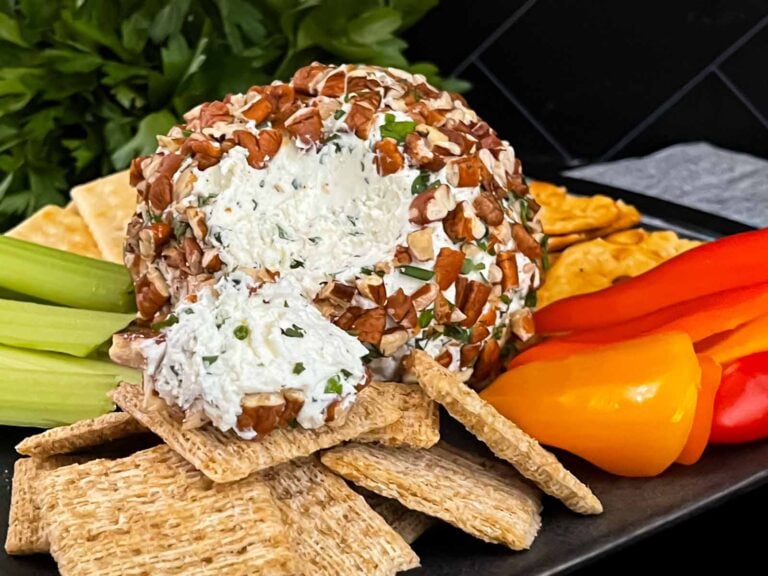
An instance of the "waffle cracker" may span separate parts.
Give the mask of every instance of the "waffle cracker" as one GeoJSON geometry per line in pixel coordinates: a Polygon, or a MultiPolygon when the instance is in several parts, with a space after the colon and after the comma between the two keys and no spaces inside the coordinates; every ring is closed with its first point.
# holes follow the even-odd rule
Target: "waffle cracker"
{"type": "Polygon", "coordinates": [[[12,489],[8,531],[5,546],[6,552],[11,555],[24,555],[49,552],[49,545],[47,532],[38,500],[40,485],[44,477],[57,468],[77,462],[78,458],[63,456],[56,456],[51,458],[22,458],[15,461],[12,489]]]}
{"type": "Polygon", "coordinates": [[[383,427],[397,420],[400,414],[397,410],[385,406],[378,391],[369,387],[360,392],[344,423],[335,427],[327,426],[313,430],[298,428],[278,428],[259,440],[244,440],[231,433],[224,433],[210,425],[197,429],[183,430],[181,424],[172,417],[167,405],[161,401],[155,402],[151,408],[145,408],[142,387],[123,383],[112,394],[113,400],[125,411],[132,415],[212,480],[216,482],[231,482],[244,478],[253,473],[333,446],[356,437],[370,430],[383,427]]]}
{"type": "Polygon", "coordinates": [[[640,223],[641,219],[641,215],[635,207],[627,204],[620,200],[616,200],[616,206],[619,211],[619,216],[615,221],[607,226],[590,231],[561,235],[550,236],[548,242],[549,251],[555,253],[564,250],[569,246],[597,238],[604,237],[633,227],[640,223]]]}
{"type": "Polygon", "coordinates": [[[283,464],[262,472],[263,476],[271,487],[293,542],[293,551],[298,557],[304,576],[387,576],[419,566],[419,559],[399,534],[394,530],[356,493],[341,479],[319,463],[314,456],[283,464]]]}
{"type": "Polygon", "coordinates": [[[92,419],[84,420],[68,426],[57,427],[27,438],[16,446],[16,451],[24,455],[41,457],[75,452],[148,431],[145,427],[127,413],[121,412],[115,412],[92,419]]]}
{"type": "Polygon", "coordinates": [[[430,399],[418,385],[386,382],[373,382],[369,385],[375,388],[381,393],[387,406],[393,406],[401,412],[401,417],[395,422],[385,427],[371,431],[355,439],[362,442],[377,442],[391,446],[409,446],[417,448],[429,448],[438,442],[440,437],[439,428],[439,412],[437,404],[430,399]]]}
{"type": "Polygon", "coordinates": [[[242,576],[254,574],[294,575],[293,558],[279,510],[266,483],[257,475],[237,483],[223,485],[213,484],[167,446],[159,446],[119,460],[94,460],[86,464],[66,467],[51,473],[42,483],[41,502],[47,523],[52,553],[63,576],[122,576],[126,574],[181,574],[242,576]]]}
{"type": "Polygon", "coordinates": [[[383,496],[396,499],[407,507],[441,519],[480,539],[494,543],[502,543],[515,550],[522,550],[530,547],[541,525],[540,500],[534,491],[520,481],[496,475],[470,461],[437,447],[427,450],[387,447],[352,443],[322,454],[323,463],[345,478],[383,496]]]}
{"type": "Polygon", "coordinates": [[[614,200],[606,196],[600,195],[581,197],[568,194],[566,189],[549,183],[541,182],[530,182],[531,193],[541,208],[537,216],[541,221],[543,232],[550,236],[572,234],[610,226],[620,218],[620,212],[614,200]]]}
{"type": "Polygon", "coordinates": [[[369,506],[389,524],[408,544],[412,544],[425,532],[437,522],[435,518],[414,510],[409,509],[396,500],[384,497],[364,489],[359,488],[369,506]]]}
{"type": "Polygon", "coordinates": [[[71,195],[77,208],[105,259],[117,263],[123,264],[123,243],[127,225],[131,219],[136,208],[137,200],[137,192],[129,185],[129,175],[127,170],[83,184],[72,189],[71,195]]]}
{"type": "Polygon", "coordinates": [[[430,397],[445,407],[452,416],[464,425],[466,429],[487,445],[496,456],[511,463],[522,475],[535,483],[546,493],[561,500],[573,511],[585,514],[602,513],[602,505],[592,491],[565,468],[553,454],[543,448],[539,443],[502,415],[492,406],[459,380],[457,375],[445,369],[424,352],[413,351],[413,369],[420,384],[430,397]]]}
{"type": "Polygon", "coordinates": [[[14,238],[97,259],[102,259],[102,254],[97,245],[83,218],[75,211],[52,205],[47,205],[9,231],[7,235],[14,238]]]}

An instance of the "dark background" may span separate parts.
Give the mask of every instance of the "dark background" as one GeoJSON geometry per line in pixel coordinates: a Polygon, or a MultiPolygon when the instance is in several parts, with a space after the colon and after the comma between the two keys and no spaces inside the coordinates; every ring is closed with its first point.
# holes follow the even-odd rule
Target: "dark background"
{"type": "Polygon", "coordinates": [[[410,59],[435,61],[446,75],[456,75],[473,83],[467,99],[515,148],[529,171],[540,166],[564,167],[646,154],[676,142],[704,140],[723,147],[768,158],[768,0],[653,0],[649,1],[569,0],[445,0],[408,33],[410,59]]]}
{"type": "MultiPolygon", "coordinates": [[[[647,154],[674,143],[699,140],[768,158],[768,0],[653,0],[649,1],[533,0],[445,0],[407,34],[410,58],[436,61],[444,73],[469,80],[474,88],[466,95],[472,106],[514,146],[529,174],[546,173],[587,163],[647,154]]],[[[768,488],[764,487],[717,509],[662,532],[578,571],[582,574],[652,571],[690,573],[724,563],[732,574],[763,572],[765,558],[762,529],[759,536],[749,526],[764,526],[768,511],[768,488]]]]}

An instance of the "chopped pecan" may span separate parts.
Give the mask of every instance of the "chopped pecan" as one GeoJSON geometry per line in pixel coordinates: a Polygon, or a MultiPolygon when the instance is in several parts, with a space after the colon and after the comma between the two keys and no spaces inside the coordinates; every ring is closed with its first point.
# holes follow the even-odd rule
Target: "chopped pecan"
{"type": "Polygon", "coordinates": [[[386,326],[386,311],[382,306],[364,311],[354,322],[351,329],[357,332],[357,337],[360,341],[369,343],[378,346],[380,342],[386,326]]]}
{"type": "Polygon", "coordinates": [[[155,315],[169,299],[169,292],[166,284],[161,275],[154,270],[150,270],[149,272],[141,276],[137,281],[135,285],[136,301],[137,307],[140,317],[146,320],[152,319],[155,315]]]}
{"type": "Polygon", "coordinates": [[[431,228],[428,227],[409,233],[407,237],[407,243],[413,257],[419,261],[426,261],[434,259],[433,234],[431,228]]]}
{"type": "Polygon", "coordinates": [[[364,312],[363,308],[355,306],[350,306],[338,317],[333,322],[343,330],[351,330],[354,323],[360,316],[364,312]]]}
{"type": "Polygon", "coordinates": [[[164,174],[158,174],[149,186],[149,191],[147,200],[150,206],[155,212],[159,213],[169,206],[172,200],[173,186],[170,177],[164,174]]]}
{"type": "Polygon", "coordinates": [[[405,345],[409,338],[409,335],[407,330],[400,328],[393,328],[388,330],[383,334],[379,345],[379,349],[382,355],[386,356],[390,356],[392,355],[405,345]]]}
{"type": "Polygon", "coordinates": [[[379,175],[386,176],[398,172],[404,166],[404,159],[402,154],[398,148],[397,142],[392,138],[386,138],[374,144],[376,155],[375,159],[379,175]]]}
{"type": "Polygon", "coordinates": [[[485,168],[479,158],[475,155],[454,159],[447,163],[446,170],[446,176],[449,184],[455,187],[474,187],[480,184],[483,179],[485,168]]]}
{"type": "Polygon", "coordinates": [[[222,262],[218,250],[214,249],[209,249],[204,252],[202,259],[202,265],[206,272],[212,273],[220,271],[222,267],[222,262]]]}
{"type": "Polygon", "coordinates": [[[518,223],[512,224],[512,236],[519,251],[532,260],[536,260],[542,257],[541,247],[534,237],[526,230],[524,226],[518,223]]]}
{"type": "Polygon", "coordinates": [[[287,84],[278,84],[264,87],[261,93],[264,98],[268,99],[272,107],[272,113],[275,123],[279,124],[283,123],[286,119],[298,109],[299,105],[296,99],[294,88],[287,84]]]}
{"type": "Polygon", "coordinates": [[[364,275],[356,280],[356,285],[357,289],[362,296],[374,302],[379,305],[384,305],[387,299],[385,286],[382,278],[374,273],[369,275],[364,275]]]}
{"type": "Polygon", "coordinates": [[[203,271],[202,260],[203,253],[202,249],[196,240],[191,236],[186,236],[182,242],[182,246],[185,256],[185,260],[188,268],[191,274],[199,274],[203,271]]]}
{"type": "Polygon", "coordinates": [[[485,228],[481,221],[470,214],[467,214],[467,204],[464,200],[443,218],[443,228],[445,232],[454,243],[471,241],[482,237],[485,232],[485,228]]]}
{"type": "Polygon", "coordinates": [[[173,230],[171,226],[164,222],[156,222],[151,225],[151,231],[155,256],[159,254],[170,239],[173,233],[173,230]]]}
{"type": "Polygon", "coordinates": [[[500,368],[501,351],[498,341],[491,339],[485,343],[474,366],[473,379],[475,382],[480,383],[488,379],[496,374],[500,368]]]}
{"type": "Polygon", "coordinates": [[[351,302],[357,292],[356,287],[344,283],[331,280],[325,284],[318,294],[318,299],[328,299],[338,305],[345,306],[351,302]]]}
{"type": "Polygon", "coordinates": [[[272,105],[267,98],[261,97],[250,104],[248,108],[242,111],[242,115],[247,119],[253,121],[257,124],[260,124],[266,120],[272,111],[272,105]]]}
{"type": "Polygon", "coordinates": [[[327,75],[320,85],[319,88],[319,94],[330,97],[338,98],[344,95],[346,90],[346,74],[343,70],[339,70],[329,75],[327,75]]]}
{"type": "Polygon", "coordinates": [[[274,158],[280,149],[283,135],[279,130],[271,129],[264,129],[259,131],[258,136],[258,143],[260,151],[268,158],[274,158]]]}
{"type": "Polygon", "coordinates": [[[455,282],[459,275],[464,262],[465,257],[463,252],[446,247],[442,247],[436,259],[434,268],[436,281],[441,290],[446,290],[455,282]]]}
{"type": "Polygon", "coordinates": [[[475,361],[479,355],[482,345],[480,344],[469,344],[462,346],[460,354],[460,367],[465,368],[471,366],[475,361]]]}
{"type": "Polygon", "coordinates": [[[218,122],[231,122],[233,118],[228,106],[224,103],[219,101],[213,101],[215,102],[206,103],[201,106],[200,111],[199,120],[201,129],[212,126],[218,122]]]}
{"type": "Polygon", "coordinates": [[[409,309],[413,307],[411,301],[410,297],[406,295],[402,288],[400,288],[388,297],[386,305],[386,312],[397,322],[402,321],[408,313],[409,309]]]}
{"type": "Polygon", "coordinates": [[[491,286],[477,281],[469,281],[462,303],[461,310],[467,316],[462,322],[462,326],[469,327],[475,324],[481,314],[491,292],[491,286]]]}
{"type": "Polygon", "coordinates": [[[407,247],[403,246],[397,246],[395,250],[394,258],[394,262],[399,266],[406,265],[412,262],[412,258],[410,253],[407,247]]]}
{"type": "Polygon", "coordinates": [[[129,175],[129,182],[131,186],[136,187],[144,178],[142,167],[142,163],[149,157],[145,156],[140,156],[132,159],[131,161],[129,175]]]}
{"type": "Polygon", "coordinates": [[[426,308],[434,302],[439,292],[438,286],[432,283],[426,283],[417,290],[411,295],[411,301],[416,311],[420,312],[426,308]]]}
{"type": "Polygon", "coordinates": [[[481,342],[487,338],[491,334],[489,329],[485,326],[481,324],[477,324],[471,329],[469,343],[474,344],[481,342]]]}
{"type": "Polygon", "coordinates": [[[469,283],[469,279],[465,276],[459,275],[456,279],[454,286],[454,303],[459,310],[463,309],[466,297],[468,293],[467,290],[469,283]]]}
{"type": "Polygon", "coordinates": [[[492,194],[482,190],[479,195],[473,200],[473,207],[475,212],[484,222],[490,226],[499,226],[504,220],[504,214],[503,209],[498,199],[492,194]]]}
{"type": "Polygon", "coordinates": [[[254,168],[263,168],[264,165],[265,155],[261,150],[256,137],[250,132],[246,130],[237,130],[232,134],[235,140],[238,145],[245,148],[248,152],[248,157],[247,161],[250,166],[254,168]]]}
{"type": "Polygon", "coordinates": [[[288,132],[294,137],[306,145],[311,145],[318,144],[322,138],[322,121],[319,111],[315,108],[304,108],[299,110],[289,117],[285,122],[285,126],[288,132]]]}
{"type": "Polygon", "coordinates": [[[507,292],[510,290],[519,286],[519,278],[516,254],[514,251],[506,251],[497,253],[496,261],[497,265],[501,270],[501,287],[503,292],[507,292]]]}
{"type": "Polygon", "coordinates": [[[315,83],[328,68],[329,66],[315,62],[297,70],[292,77],[291,83],[296,90],[305,94],[315,94],[316,90],[315,83]]]}
{"type": "Polygon", "coordinates": [[[448,186],[441,184],[417,195],[412,201],[409,210],[409,218],[412,223],[421,225],[446,218],[450,211],[454,209],[456,205],[455,200],[448,186]]]}
{"type": "Polygon", "coordinates": [[[532,310],[525,308],[515,312],[510,321],[510,325],[513,332],[518,338],[524,342],[531,338],[535,332],[535,325],[532,310]]]}
{"type": "Polygon", "coordinates": [[[374,115],[377,108],[371,105],[367,100],[356,98],[352,100],[350,109],[344,119],[345,124],[361,139],[366,139],[369,134],[373,120],[374,115]]]}
{"type": "Polygon", "coordinates": [[[435,299],[434,314],[435,321],[439,324],[447,324],[451,322],[455,307],[440,291],[435,299]]]}
{"type": "Polygon", "coordinates": [[[445,350],[433,360],[437,361],[436,362],[445,368],[449,368],[453,361],[453,357],[449,350],[445,350]]]}

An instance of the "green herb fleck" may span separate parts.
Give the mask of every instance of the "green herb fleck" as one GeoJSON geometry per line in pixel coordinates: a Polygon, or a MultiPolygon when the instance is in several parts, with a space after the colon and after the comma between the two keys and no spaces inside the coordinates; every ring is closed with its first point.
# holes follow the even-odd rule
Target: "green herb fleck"
{"type": "Polygon", "coordinates": [[[302,362],[298,362],[294,364],[293,369],[293,374],[298,375],[302,374],[305,370],[305,366],[302,362]]]}
{"type": "Polygon", "coordinates": [[[292,186],[295,190],[301,187],[301,184],[297,178],[294,178],[291,183],[292,186]]]}
{"type": "Polygon", "coordinates": [[[349,371],[345,369],[341,369],[340,372],[344,378],[349,379],[352,375],[353,374],[349,371]]]}
{"type": "Polygon", "coordinates": [[[277,224],[278,235],[281,239],[285,240],[289,240],[291,239],[286,230],[279,224],[277,224]]]}
{"type": "Polygon", "coordinates": [[[190,227],[188,223],[181,221],[174,221],[173,228],[174,234],[177,240],[180,240],[185,234],[190,227]]]}
{"type": "Polygon", "coordinates": [[[443,334],[448,337],[452,338],[460,342],[464,343],[468,343],[470,338],[470,330],[458,326],[452,325],[447,325],[444,329],[443,334]]]}
{"type": "Polygon", "coordinates": [[[492,335],[493,339],[498,340],[500,340],[503,336],[506,328],[504,324],[500,324],[496,326],[495,326],[493,330],[492,335]]]}
{"type": "Polygon", "coordinates": [[[385,122],[381,127],[381,135],[383,139],[389,137],[394,139],[399,143],[403,143],[407,135],[411,133],[415,130],[416,124],[414,121],[397,121],[394,114],[387,113],[385,116],[385,122]]]}
{"type": "Polygon", "coordinates": [[[243,324],[236,327],[233,332],[235,337],[239,340],[246,340],[250,333],[249,326],[243,324]]]}
{"type": "Polygon", "coordinates": [[[508,306],[511,304],[511,300],[510,296],[506,294],[502,294],[500,297],[500,301],[506,305],[508,306]]]}
{"type": "Polygon", "coordinates": [[[283,307],[285,308],[289,308],[289,306],[287,300],[284,300],[283,307]]]}
{"type": "Polygon", "coordinates": [[[212,355],[210,356],[203,356],[202,359],[205,365],[209,366],[213,364],[218,360],[219,356],[217,355],[212,355]]]}
{"type": "Polygon", "coordinates": [[[298,428],[299,425],[296,419],[294,418],[288,424],[290,428],[294,429],[298,428]]]}
{"type": "Polygon", "coordinates": [[[485,264],[481,262],[476,264],[469,258],[465,258],[461,270],[461,274],[468,274],[474,271],[479,271],[485,269],[485,264]]]}
{"type": "Polygon", "coordinates": [[[529,223],[530,217],[528,202],[525,200],[519,200],[519,207],[521,222],[523,226],[527,228],[529,223]]]}
{"type": "Polygon", "coordinates": [[[303,338],[305,334],[305,330],[301,327],[295,324],[292,324],[291,327],[283,329],[281,327],[281,334],[287,337],[299,338],[303,338]]]}
{"type": "Polygon", "coordinates": [[[398,267],[400,272],[405,275],[424,281],[428,281],[434,277],[434,271],[428,270],[414,266],[408,265],[398,267]]]}
{"type": "Polygon", "coordinates": [[[304,268],[305,264],[303,261],[296,259],[292,259],[290,266],[291,269],[304,268]]]}
{"type": "Polygon", "coordinates": [[[334,119],[338,120],[344,116],[346,112],[342,109],[339,109],[335,111],[334,115],[334,119]]]}
{"type": "Polygon", "coordinates": [[[186,314],[189,315],[190,315],[194,313],[194,309],[190,308],[187,308],[182,311],[186,314]]]}
{"type": "Polygon", "coordinates": [[[326,394],[341,394],[343,390],[342,385],[337,375],[328,379],[324,390],[326,394]]]}
{"type": "Polygon", "coordinates": [[[423,329],[427,327],[430,323],[434,317],[434,313],[433,309],[424,309],[419,315],[418,319],[418,323],[419,327],[423,329]]]}
{"type": "Polygon", "coordinates": [[[532,289],[527,293],[525,298],[524,305],[529,308],[535,308],[537,304],[537,298],[536,291],[532,289]]]}
{"type": "Polygon", "coordinates": [[[151,328],[154,330],[160,330],[171,326],[175,324],[179,321],[178,317],[174,314],[170,314],[163,320],[152,324],[151,328]]]}
{"type": "Polygon", "coordinates": [[[551,266],[548,251],[548,246],[549,236],[545,235],[541,239],[540,243],[542,254],[541,260],[542,262],[542,267],[545,272],[549,270],[551,266]]]}
{"type": "Polygon", "coordinates": [[[421,172],[420,175],[415,178],[412,184],[411,191],[413,195],[417,195],[426,190],[429,182],[430,174],[429,172],[421,172]]]}
{"type": "Polygon", "coordinates": [[[319,238],[321,237],[309,237],[308,239],[310,243],[314,245],[318,244],[321,239],[319,238]]]}

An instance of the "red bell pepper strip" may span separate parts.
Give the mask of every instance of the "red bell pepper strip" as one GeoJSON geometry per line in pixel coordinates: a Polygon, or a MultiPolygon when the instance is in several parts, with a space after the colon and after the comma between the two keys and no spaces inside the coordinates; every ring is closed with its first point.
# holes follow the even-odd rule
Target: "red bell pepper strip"
{"type": "Polygon", "coordinates": [[[748,442],[768,437],[768,352],[763,352],[739,359],[724,368],[722,380],[715,399],[713,423],[710,441],[714,443],[729,444],[748,442]]]}
{"type": "Polygon", "coordinates": [[[538,332],[544,334],[557,334],[620,323],[684,301],[731,289],[768,282],[768,267],[766,261],[768,250],[768,228],[727,237],[700,246],[685,252],[638,276],[596,292],[576,296],[554,302],[535,313],[535,322],[538,332]]]}
{"type": "Polygon", "coordinates": [[[715,397],[721,381],[722,373],[722,367],[709,356],[698,355],[698,359],[701,370],[701,380],[698,393],[696,409],[692,428],[685,445],[675,462],[686,465],[695,464],[701,457],[709,441],[712,427],[715,397]]]}
{"type": "Polygon", "coordinates": [[[744,324],[731,331],[720,334],[697,346],[697,351],[710,356],[721,364],[726,364],[743,357],[759,352],[768,351],[768,313],[744,324]]]}

